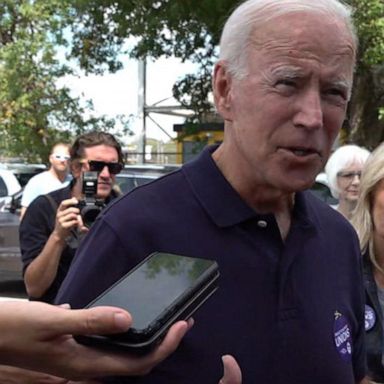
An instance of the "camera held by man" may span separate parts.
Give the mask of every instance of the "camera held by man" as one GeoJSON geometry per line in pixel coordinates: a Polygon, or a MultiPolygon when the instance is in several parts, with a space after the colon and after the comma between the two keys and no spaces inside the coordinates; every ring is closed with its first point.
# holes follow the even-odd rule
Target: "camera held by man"
{"type": "Polygon", "coordinates": [[[88,228],[92,225],[101,211],[106,205],[104,199],[97,199],[98,173],[93,171],[87,171],[82,173],[82,191],[84,198],[80,200],[76,207],[79,208],[82,219],[84,225],[88,228]]]}
{"type": "Polygon", "coordinates": [[[104,207],[118,195],[114,188],[116,175],[123,169],[124,160],[120,143],[111,134],[104,132],[92,131],[80,136],[73,142],[70,152],[70,167],[73,178],[71,183],[66,187],[37,198],[29,207],[21,223],[20,230],[20,240],[24,270],[24,279],[27,291],[29,297],[42,301],[51,302],[55,296],[70,266],[77,249],[93,223],[104,207]]]}

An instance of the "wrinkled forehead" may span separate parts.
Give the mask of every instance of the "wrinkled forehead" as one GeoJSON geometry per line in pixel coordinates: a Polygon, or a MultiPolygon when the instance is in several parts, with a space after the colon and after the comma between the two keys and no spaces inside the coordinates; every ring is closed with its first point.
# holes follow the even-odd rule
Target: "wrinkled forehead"
{"type": "Polygon", "coordinates": [[[331,20],[323,19],[320,14],[306,13],[297,13],[282,16],[266,22],[262,28],[255,28],[253,32],[247,49],[246,72],[251,73],[258,70],[278,72],[287,72],[291,76],[297,75],[300,77],[309,72],[316,71],[326,82],[341,83],[347,89],[350,97],[355,63],[355,50],[353,38],[349,30],[344,27],[342,21],[338,24],[331,20]]]}
{"type": "Polygon", "coordinates": [[[356,51],[356,47],[353,35],[344,22],[335,18],[326,18],[321,13],[305,12],[294,13],[283,15],[267,21],[260,26],[256,27],[252,30],[249,47],[258,50],[271,50],[275,49],[280,50],[288,55],[300,55],[300,53],[324,58],[343,57],[350,62],[352,68],[355,63],[356,51]]]}

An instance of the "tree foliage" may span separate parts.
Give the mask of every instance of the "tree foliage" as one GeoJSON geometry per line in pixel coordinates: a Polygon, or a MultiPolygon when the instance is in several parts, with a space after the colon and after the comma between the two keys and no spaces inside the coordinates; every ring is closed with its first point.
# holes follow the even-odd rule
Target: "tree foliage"
{"type": "Polygon", "coordinates": [[[120,67],[120,63],[116,62],[116,52],[121,52],[125,38],[134,36],[136,42],[134,46],[126,50],[127,54],[135,58],[144,58],[148,57],[156,59],[162,56],[179,58],[183,61],[188,60],[199,64],[199,70],[195,73],[188,74],[185,78],[177,82],[173,89],[175,98],[183,105],[194,110],[197,118],[203,116],[212,107],[209,103],[207,97],[211,87],[211,80],[212,68],[217,56],[217,48],[223,24],[237,1],[233,0],[172,0],[151,1],[147,0],[116,1],[110,0],[78,0],[73,3],[78,20],[74,26],[75,41],[73,47],[72,56],[78,58],[82,67],[88,72],[98,72],[106,69],[114,71],[120,67]]]}
{"type": "MultiPolygon", "coordinates": [[[[238,0],[159,0],[155,1],[143,0],[76,0],[72,2],[76,22],[74,26],[75,42],[72,54],[78,58],[83,68],[90,72],[97,72],[108,69],[114,71],[121,67],[116,60],[116,53],[121,52],[125,38],[133,36],[137,39],[133,48],[127,50],[127,54],[137,58],[148,57],[173,56],[198,63],[201,70],[189,75],[174,85],[174,95],[184,105],[194,109],[198,118],[204,116],[209,105],[207,97],[210,88],[213,63],[216,59],[217,47],[223,23],[234,7],[238,4],[238,0]]],[[[359,64],[349,113],[350,121],[349,128],[345,129],[343,139],[372,147],[384,138],[384,120],[379,120],[380,108],[384,106],[383,95],[384,31],[384,4],[382,0],[351,0],[346,1],[356,9],[355,16],[360,41],[359,64]]]]}
{"type": "Polygon", "coordinates": [[[348,140],[373,148],[378,144],[384,140],[384,121],[381,117],[384,106],[384,2],[381,0],[350,0],[349,2],[356,10],[354,17],[356,22],[357,30],[359,38],[359,49],[358,62],[353,93],[349,109],[350,121],[350,128],[344,132],[348,140]]]}
{"type": "Polygon", "coordinates": [[[73,75],[74,71],[58,54],[58,48],[64,50],[68,44],[66,28],[71,19],[71,9],[65,0],[1,0],[0,13],[0,134],[2,138],[0,146],[2,155],[17,155],[34,161],[46,161],[52,144],[60,140],[69,140],[72,136],[90,128],[114,126],[114,121],[103,118],[99,119],[92,116],[85,118],[86,112],[92,108],[91,102],[82,103],[79,98],[72,97],[68,87],[58,85],[58,80],[67,75],[73,75]]]}
{"type": "Polygon", "coordinates": [[[33,5],[21,0],[3,0],[0,9],[1,14],[0,39],[0,132],[3,139],[1,143],[2,150],[11,153],[23,153],[29,156],[34,152],[34,148],[41,147],[41,143],[46,143],[55,133],[49,128],[48,119],[49,111],[56,111],[59,103],[68,104],[68,94],[65,88],[56,93],[55,78],[65,72],[65,68],[61,68],[54,57],[54,40],[61,38],[52,34],[48,36],[47,31],[57,29],[56,21],[51,18],[52,12],[49,6],[39,3],[33,5]]]}

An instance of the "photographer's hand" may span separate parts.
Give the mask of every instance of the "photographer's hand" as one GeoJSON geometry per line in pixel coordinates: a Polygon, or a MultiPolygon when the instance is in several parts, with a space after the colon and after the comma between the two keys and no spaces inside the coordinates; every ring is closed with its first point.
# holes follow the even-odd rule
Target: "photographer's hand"
{"type": "Polygon", "coordinates": [[[89,230],[89,228],[84,225],[83,219],[80,214],[78,217],[78,231],[83,234],[87,233],[89,230]]]}
{"type": "Polygon", "coordinates": [[[62,201],[57,210],[56,217],[55,226],[54,230],[52,234],[57,237],[57,241],[65,242],[65,239],[69,236],[71,229],[77,227],[81,227],[82,223],[80,215],[80,210],[75,206],[78,204],[78,200],[74,197],[73,198],[64,200],[62,201]]]}

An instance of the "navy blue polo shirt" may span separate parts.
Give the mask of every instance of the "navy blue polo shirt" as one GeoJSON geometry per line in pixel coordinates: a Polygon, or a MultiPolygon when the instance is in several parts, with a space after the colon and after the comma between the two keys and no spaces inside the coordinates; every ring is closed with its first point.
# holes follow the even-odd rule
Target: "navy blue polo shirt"
{"type": "Polygon", "coordinates": [[[217,384],[222,374],[221,356],[230,353],[236,358],[242,370],[243,383],[306,384],[350,384],[364,376],[364,353],[363,346],[364,326],[363,296],[359,246],[355,232],[343,217],[308,192],[296,193],[291,229],[284,243],[273,215],[260,215],[248,206],[222,175],[211,156],[212,148],[206,150],[196,159],[175,172],[131,192],[112,204],[96,222],[80,247],[69,272],[58,294],[57,303],[69,302],[73,308],[80,308],[108,287],[150,253],[160,251],[217,260],[221,274],[219,291],[194,315],[195,325],[183,340],[177,351],[148,375],[140,378],[114,378],[107,382],[118,383],[194,384],[199,383],[217,384]]]}

